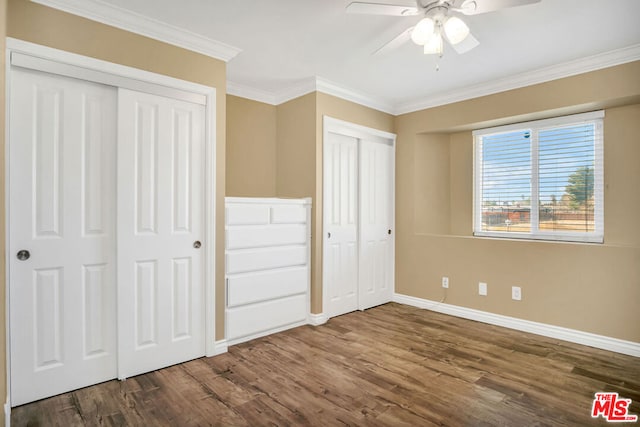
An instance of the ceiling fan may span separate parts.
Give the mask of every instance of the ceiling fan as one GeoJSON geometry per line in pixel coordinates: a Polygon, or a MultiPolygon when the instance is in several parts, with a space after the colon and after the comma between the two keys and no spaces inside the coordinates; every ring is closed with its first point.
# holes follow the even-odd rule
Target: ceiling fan
{"type": "Polygon", "coordinates": [[[512,7],[525,5],[539,2],[542,0],[416,0],[416,6],[408,6],[363,2],[351,2],[346,9],[347,13],[383,15],[406,17],[423,16],[420,20],[378,49],[373,54],[378,54],[392,50],[411,39],[416,44],[422,46],[425,54],[435,54],[441,57],[443,53],[445,38],[458,54],[465,53],[479,45],[478,41],[470,32],[469,28],[463,20],[454,14],[475,15],[512,7]]]}

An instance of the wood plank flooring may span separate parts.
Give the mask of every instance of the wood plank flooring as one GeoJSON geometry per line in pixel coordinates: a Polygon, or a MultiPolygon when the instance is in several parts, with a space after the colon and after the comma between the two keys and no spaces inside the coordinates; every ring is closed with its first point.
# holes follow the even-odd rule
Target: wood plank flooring
{"type": "Polygon", "coordinates": [[[352,425],[375,426],[571,426],[607,425],[603,418],[591,419],[590,413],[594,392],[615,391],[632,400],[631,413],[640,414],[640,359],[462,319],[398,304],[391,303],[379,307],[338,317],[319,327],[305,326],[231,347],[228,353],[211,358],[202,358],[119,382],[115,380],[15,408],[11,413],[12,426],[207,426],[333,426],[352,425]]]}

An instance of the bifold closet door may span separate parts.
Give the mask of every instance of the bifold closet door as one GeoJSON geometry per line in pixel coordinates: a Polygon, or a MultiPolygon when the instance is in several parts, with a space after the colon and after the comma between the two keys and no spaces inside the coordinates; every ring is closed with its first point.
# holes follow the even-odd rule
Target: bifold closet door
{"type": "Polygon", "coordinates": [[[115,205],[116,89],[84,81],[14,68],[11,73],[9,160],[9,278],[11,370],[11,402],[14,406],[114,378],[116,373],[115,205]]]}
{"type": "Polygon", "coordinates": [[[143,93],[120,89],[118,93],[118,253],[118,340],[119,350],[118,375],[121,379],[199,357],[205,354],[204,294],[203,273],[204,238],[204,106],[143,93]]]}

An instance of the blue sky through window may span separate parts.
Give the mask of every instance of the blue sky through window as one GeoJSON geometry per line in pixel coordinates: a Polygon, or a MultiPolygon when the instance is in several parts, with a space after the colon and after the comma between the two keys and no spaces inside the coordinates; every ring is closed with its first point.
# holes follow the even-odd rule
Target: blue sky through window
{"type": "MultiPolygon", "coordinates": [[[[510,132],[484,136],[482,148],[483,164],[483,187],[482,200],[483,206],[513,206],[517,205],[530,206],[532,183],[532,134],[530,130],[524,129],[510,132]]],[[[553,195],[558,203],[564,194],[570,176],[581,167],[594,167],[594,148],[595,128],[593,124],[581,124],[539,130],[538,137],[539,164],[538,169],[539,201],[542,205],[551,204],[553,195]]]]}
{"type": "Polygon", "coordinates": [[[502,206],[523,203],[531,198],[531,132],[526,129],[502,134],[488,135],[483,138],[482,152],[483,160],[483,205],[493,205],[502,206]]]}

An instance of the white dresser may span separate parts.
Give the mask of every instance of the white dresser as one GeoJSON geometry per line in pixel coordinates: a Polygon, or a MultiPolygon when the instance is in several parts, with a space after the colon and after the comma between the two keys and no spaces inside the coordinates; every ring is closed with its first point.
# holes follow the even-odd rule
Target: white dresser
{"type": "Polygon", "coordinates": [[[255,338],[305,324],[309,315],[311,209],[311,199],[245,198],[227,197],[225,201],[226,215],[226,242],[225,246],[226,266],[226,337],[228,346],[255,338]]]}

